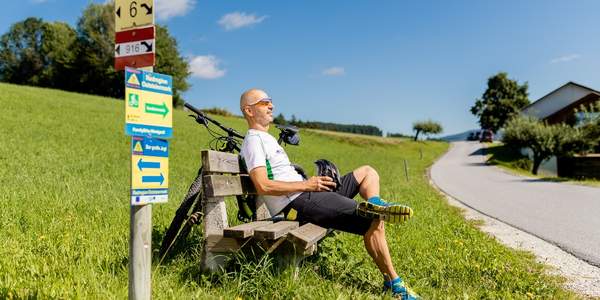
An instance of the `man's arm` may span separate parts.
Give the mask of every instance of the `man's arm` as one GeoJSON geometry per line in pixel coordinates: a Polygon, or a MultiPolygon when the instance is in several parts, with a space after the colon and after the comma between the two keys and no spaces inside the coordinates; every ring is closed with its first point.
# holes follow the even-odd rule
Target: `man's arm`
{"type": "Polygon", "coordinates": [[[290,182],[271,180],[268,179],[267,172],[265,167],[256,167],[249,172],[250,177],[259,195],[285,195],[296,192],[319,191],[330,191],[336,185],[332,178],[325,176],[314,176],[305,181],[290,182]]]}

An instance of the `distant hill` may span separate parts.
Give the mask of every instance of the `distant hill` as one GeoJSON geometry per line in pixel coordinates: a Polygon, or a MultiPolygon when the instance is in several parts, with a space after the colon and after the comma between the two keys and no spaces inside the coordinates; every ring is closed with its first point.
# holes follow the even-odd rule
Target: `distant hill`
{"type": "Polygon", "coordinates": [[[468,136],[471,132],[478,131],[478,129],[471,129],[473,130],[468,130],[463,132],[451,135],[449,135],[441,137],[439,138],[442,140],[450,142],[458,141],[462,141],[466,140],[468,136]]]}

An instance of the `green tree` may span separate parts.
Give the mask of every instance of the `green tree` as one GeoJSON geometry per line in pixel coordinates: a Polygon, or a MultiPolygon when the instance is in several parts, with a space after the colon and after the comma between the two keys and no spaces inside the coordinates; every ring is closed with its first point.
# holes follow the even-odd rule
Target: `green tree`
{"type": "Polygon", "coordinates": [[[274,118],[273,123],[281,125],[283,125],[287,124],[287,123],[283,114],[281,113],[274,118]]]}
{"type": "MultiPolygon", "coordinates": [[[[80,46],[80,52],[78,65],[81,78],[81,85],[80,90],[83,92],[122,98],[124,91],[124,71],[115,71],[114,66],[114,3],[110,2],[106,4],[90,4],[84,11],[77,24],[78,39],[80,46]]],[[[181,93],[187,90],[189,86],[187,79],[190,73],[188,63],[178,52],[176,40],[171,36],[166,28],[156,24],[156,59],[154,71],[173,76],[173,103],[175,107],[182,103],[181,93]]]]}
{"type": "Polygon", "coordinates": [[[37,18],[30,18],[12,25],[9,31],[0,38],[0,76],[1,80],[14,83],[68,89],[72,81],[68,76],[64,76],[73,66],[77,55],[76,38],[76,33],[68,24],[60,22],[47,23],[37,18]]]}
{"type": "Polygon", "coordinates": [[[428,121],[418,121],[414,123],[413,124],[413,131],[415,131],[415,133],[414,140],[417,141],[418,139],[419,134],[422,133],[426,135],[433,134],[438,134],[442,132],[443,131],[443,127],[438,123],[431,120],[426,120],[428,121]]]}
{"type": "Polygon", "coordinates": [[[580,115],[580,118],[574,117],[580,121],[576,124],[580,129],[584,136],[584,140],[589,143],[589,148],[590,152],[600,153],[600,100],[594,103],[587,106],[582,105],[576,110],[574,115],[580,115]]]}
{"type": "Polygon", "coordinates": [[[114,4],[96,4],[90,3],[85,9],[78,21],[77,26],[78,40],[80,47],[80,51],[77,64],[78,68],[76,72],[79,77],[79,85],[78,90],[82,92],[119,98],[123,98],[124,88],[124,76],[123,72],[116,72],[113,67],[114,63],[114,39],[115,35],[114,30],[114,4]]]}
{"type": "Polygon", "coordinates": [[[577,153],[589,151],[590,146],[583,133],[580,129],[563,124],[549,125],[533,118],[520,117],[516,117],[507,122],[503,136],[503,142],[509,146],[516,149],[523,148],[530,148],[533,154],[533,160],[532,173],[537,175],[540,164],[552,156],[569,156],[577,153]]]}
{"type": "Polygon", "coordinates": [[[23,21],[13,24],[7,33],[0,38],[0,80],[18,84],[37,85],[44,81],[40,76],[44,67],[44,62],[42,49],[43,23],[42,19],[36,18],[29,18],[23,21]]]}
{"type": "Polygon", "coordinates": [[[177,41],[169,33],[167,28],[160,25],[156,25],[156,53],[155,72],[171,75],[173,78],[173,106],[178,106],[183,105],[183,101],[181,93],[189,89],[190,85],[188,84],[187,79],[190,74],[188,62],[180,55],[177,46],[177,41]]]}
{"type": "Polygon", "coordinates": [[[488,79],[487,86],[488,86],[481,99],[477,99],[474,105],[470,108],[471,113],[478,117],[481,128],[486,129],[490,129],[495,133],[514,115],[520,111],[520,109],[529,104],[528,93],[528,84],[526,82],[521,85],[515,80],[509,79],[507,73],[501,72],[488,79]]]}
{"type": "Polygon", "coordinates": [[[44,23],[44,35],[42,41],[42,52],[44,56],[45,67],[40,74],[46,81],[48,86],[61,89],[70,90],[75,90],[78,82],[73,80],[73,74],[78,54],[79,54],[76,31],[67,24],[62,22],[44,23]]]}

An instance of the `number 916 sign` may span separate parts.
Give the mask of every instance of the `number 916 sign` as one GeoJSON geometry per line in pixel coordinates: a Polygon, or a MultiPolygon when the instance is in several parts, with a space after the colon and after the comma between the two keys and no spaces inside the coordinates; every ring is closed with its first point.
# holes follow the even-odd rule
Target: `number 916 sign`
{"type": "Polygon", "coordinates": [[[149,26],[154,24],[154,5],[153,0],[115,0],[115,31],[122,31],[136,28],[149,26]]]}

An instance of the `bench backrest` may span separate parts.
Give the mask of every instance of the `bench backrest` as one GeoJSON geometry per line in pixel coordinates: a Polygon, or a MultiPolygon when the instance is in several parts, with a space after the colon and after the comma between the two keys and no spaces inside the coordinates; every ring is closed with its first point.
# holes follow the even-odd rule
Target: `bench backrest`
{"type": "MultiPolygon", "coordinates": [[[[243,161],[239,155],[235,154],[209,150],[202,150],[201,154],[203,169],[203,187],[205,198],[212,198],[250,194],[256,194],[255,188],[247,172],[243,161]]],[[[271,216],[265,204],[263,203],[256,203],[256,219],[261,220],[270,218],[271,216]]]]}
{"type": "Polygon", "coordinates": [[[209,150],[203,150],[201,153],[203,169],[204,192],[207,197],[214,197],[231,196],[247,194],[255,194],[256,191],[246,170],[243,162],[237,154],[228,153],[209,150]]]}

